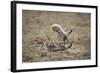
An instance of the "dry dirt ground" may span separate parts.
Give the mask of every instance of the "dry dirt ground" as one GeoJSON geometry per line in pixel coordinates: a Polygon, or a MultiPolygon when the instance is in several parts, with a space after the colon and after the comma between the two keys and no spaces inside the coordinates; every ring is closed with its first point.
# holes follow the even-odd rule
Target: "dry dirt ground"
{"type": "Polygon", "coordinates": [[[90,45],[91,40],[90,35],[91,35],[90,31],[91,23],[90,24],[91,15],[88,13],[84,13],[66,12],[58,12],[42,11],[24,10],[23,9],[22,16],[22,27],[23,25],[22,34],[22,62],[27,63],[32,62],[36,62],[53,61],[59,61],[76,60],[82,60],[91,59],[91,47],[90,49],[91,43],[90,45]],[[55,32],[52,31],[51,26],[52,24],[56,24],[54,23],[61,25],[65,31],[71,30],[71,29],[73,30],[71,34],[68,36],[69,40],[73,42],[71,47],[67,49],[62,51],[58,51],[52,52],[48,51],[45,45],[45,42],[49,39],[51,41],[57,42],[57,40],[55,32]]]}

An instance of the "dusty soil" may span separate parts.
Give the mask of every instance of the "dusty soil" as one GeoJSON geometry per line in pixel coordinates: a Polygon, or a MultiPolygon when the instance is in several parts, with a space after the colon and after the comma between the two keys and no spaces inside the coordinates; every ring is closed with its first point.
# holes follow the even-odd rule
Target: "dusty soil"
{"type": "Polygon", "coordinates": [[[23,19],[22,26],[23,26],[22,33],[22,62],[28,63],[29,62],[38,62],[49,61],[53,61],[76,60],[82,60],[91,59],[91,50],[90,45],[91,39],[90,37],[91,33],[90,35],[91,20],[90,22],[91,15],[88,13],[84,13],[66,12],[59,12],[41,11],[23,10],[22,15],[22,21],[23,19]],[[62,51],[58,51],[52,52],[48,51],[48,50],[45,45],[45,42],[49,40],[50,41],[58,42],[55,32],[52,31],[51,26],[53,23],[60,24],[66,32],[72,29],[74,31],[68,36],[69,40],[73,42],[71,47],[67,49],[62,51]]]}

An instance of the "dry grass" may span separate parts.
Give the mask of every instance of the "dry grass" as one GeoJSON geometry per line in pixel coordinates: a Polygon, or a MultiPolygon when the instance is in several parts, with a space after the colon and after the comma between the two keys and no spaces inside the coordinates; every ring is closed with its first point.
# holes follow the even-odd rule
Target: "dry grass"
{"type": "Polygon", "coordinates": [[[89,59],[91,58],[90,40],[91,42],[90,37],[90,18],[91,18],[89,13],[81,13],[65,12],[67,13],[61,12],[53,12],[39,11],[23,10],[23,14],[22,12],[23,18],[23,27],[22,32],[23,30],[22,37],[22,55],[23,57],[22,61],[26,63],[29,62],[35,62],[52,61],[56,61],[73,60],[82,60],[89,59]],[[63,51],[49,52],[45,46],[44,42],[45,43],[48,39],[51,41],[58,42],[56,36],[56,35],[50,28],[53,23],[61,24],[65,31],[72,29],[74,31],[68,36],[69,40],[73,42],[73,44],[70,48],[63,51]]]}

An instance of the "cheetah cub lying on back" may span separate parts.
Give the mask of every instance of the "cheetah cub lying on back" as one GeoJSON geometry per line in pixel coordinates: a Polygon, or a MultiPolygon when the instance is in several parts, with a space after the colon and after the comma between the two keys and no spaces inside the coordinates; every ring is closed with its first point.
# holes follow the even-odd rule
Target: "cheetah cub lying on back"
{"type": "Polygon", "coordinates": [[[57,33],[57,38],[62,41],[63,41],[64,45],[65,44],[69,42],[68,37],[68,35],[73,31],[71,30],[67,32],[65,32],[61,26],[62,25],[57,24],[53,24],[52,26],[52,30],[57,33]]]}

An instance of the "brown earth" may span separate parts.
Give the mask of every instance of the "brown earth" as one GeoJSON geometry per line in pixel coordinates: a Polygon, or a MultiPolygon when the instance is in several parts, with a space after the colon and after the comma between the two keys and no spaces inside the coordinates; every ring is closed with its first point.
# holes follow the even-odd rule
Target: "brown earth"
{"type": "Polygon", "coordinates": [[[84,13],[66,12],[58,12],[42,11],[24,10],[23,9],[22,16],[22,27],[23,25],[22,34],[22,62],[28,63],[29,62],[35,62],[52,61],[57,61],[78,60],[82,60],[91,59],[91,51],[90,44],[91,40],[90,35],[90,28],[91,20],[90,22],[91,15],[88,13],[84,13]],[[71,47],[65,50],[61,51],[49,52],[46,47],[45,44],[45,43],[49,38],[49,41],[52,41],[57,42],[56,34],[52,31],[51,26],[53,23],[60,24],[66,32],[72,29],[74,31],[68,36],[69,40],[73,42],[71,47]]]}

